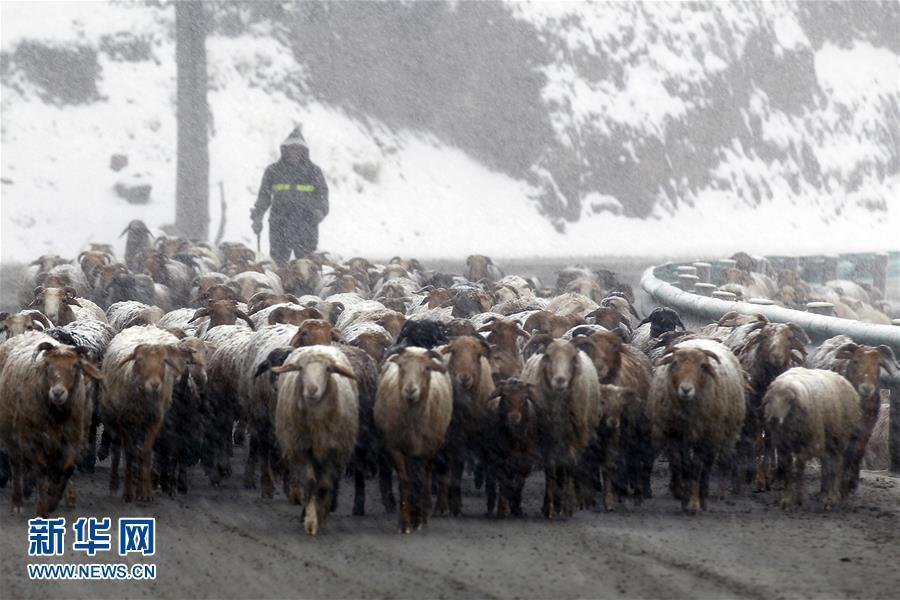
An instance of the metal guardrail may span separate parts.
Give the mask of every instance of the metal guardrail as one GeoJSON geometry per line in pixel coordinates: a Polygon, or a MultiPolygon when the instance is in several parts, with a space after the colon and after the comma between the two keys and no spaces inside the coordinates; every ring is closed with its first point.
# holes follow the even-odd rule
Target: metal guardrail
{"type": "MultiPolygon", "coordinates": [[[[839,334],[848,336],[858,343],[875,346],[883,344],[890,347],[900,357],[900,327],[896,326],[866,323],[775,306],[739,301],[731,301],[703,296],[682,290],[656,276],[657,269],[663,268],[670,272],[674,264],[648,268],[642,276],[641,287],[659,303],[673,308],[680,313],[704,320],[715,322],[730,310],[747,315],[763,314],[770,322],[783,323],[791,322],[801,327],[816,343],[839,334]]],[[[890,392],[890,427],[889,436],[890,470],[896,474],[900,474],[900,373],[895,373],[893,377],[883,376],[882,383],[890,392]]]]}
{"type": "Polygon", "coordinates": [[[841,334],[847,335],[857,342],[876,346],[882,344],[889,346],[900,356],[900,327],[867,323],[795,310],[773,305],[763,305],[740,301],[730,301],[707,297],[684,291],[656,277],[656,267],[650,267],[644,273],[641,280],[641,287],[660,303],[686,313],[712,321],[716,321],[727,312],[732,311],[747,315],[762,314],[770,321],[780,323],[792,322],[803,328],[812,339],[819,341],[841,334]]]}

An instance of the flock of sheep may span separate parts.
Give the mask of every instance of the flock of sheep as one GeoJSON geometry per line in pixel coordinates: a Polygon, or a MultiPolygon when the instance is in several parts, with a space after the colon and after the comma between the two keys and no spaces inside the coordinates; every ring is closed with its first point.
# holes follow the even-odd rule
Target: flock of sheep
{"type": "Polygon", "coordinates": [[[462,512],[461,476],[468,466],[485,492],[487,514],[521,515],[524,480],[537,468],[545,474],[544,517],[566,517],[599,501],[607,512],[626,499],[638,503],[651,495],[650,474],[658,456],[669,462],[671,492],[688,514],[706,508],[712,473],[735,488],[751,482],[765,489],[782,479],[785,510],[802,503],[804,466],[814,458],[822,463],[822,499],[827,510],[856,488],[865,451],[880,411],[880,372],[897,367],[890,348],[860,346],[842,335],[827,341],[807,357],[808,338],[798,326],[731,314],[699,330],[687,331],[673,310],[662,307],[639,319],[631,289],[610,272],[573,267],[560,270],[554,289],[533,278],[503,275],[487,256],[469,256],[464,274],[427,270],[415,259],[394,258],[384,265],[317,252],[277,269],[240,244],[223,244],[217,249],[175,238],[154,238],[139,220],[127,227],[126,255],[120,264],[109,245],[93,245],[74,261],[44,255],[25,273],[23,311],[0,317],[0,486],[11,480],[13,508],[21,512],[25,495],[37,493],[36,513],[47,516],[63,498],[74,504],[73,471],[92,471],[97,460],[111,459],[110,492],[118,491],[121,458],[124,453],[123,500],[152,500],[157,486],[165,494],[187,493],[187,470],[200,463],[215,487],[232,474],[233,445],[248,445],[242,483],[271,499],[279,482],[290,502],[304,507],[304,531],[315,536],[337,504],[337,487],[346,474],[354,478],[353,515],[364,514],[366,481],[376,479],[386,512],[399,509],[392,478],[398,477],[400,530],[406,533],[424,526],[429,515],[462,512]]]}

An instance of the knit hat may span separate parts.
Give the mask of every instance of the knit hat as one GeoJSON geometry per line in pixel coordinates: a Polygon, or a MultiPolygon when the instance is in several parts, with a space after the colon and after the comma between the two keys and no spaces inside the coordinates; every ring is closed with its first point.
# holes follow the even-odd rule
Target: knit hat
{"type": "Polygon", "coordinates": [[[282,149],[289,146],[300,146],[308,151],[309,148],[303,135],[300,126],[296,126],[293,130],[281,145],[282,149]]]}

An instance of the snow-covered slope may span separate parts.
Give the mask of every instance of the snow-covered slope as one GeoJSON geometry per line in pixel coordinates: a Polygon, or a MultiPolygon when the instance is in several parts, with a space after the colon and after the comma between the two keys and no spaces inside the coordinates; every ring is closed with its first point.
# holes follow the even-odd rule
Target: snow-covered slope
{"type": "MultiPolygon", "coordinates": [[[[444,257],[479,252],[501,257],[618,254],[705,256],[736,251],[798,253],[896,248],[900,221],[898,175],[883,139],[897,117],[897,54],[862,41],[846,48],[827,44],[815,53],[815,75],[825,100],[798,114],[781,110],[756,87],[744,117],[775,154],[766,154],[738,139],[701,158],[662,158],[670,164],[672,185],[648,206],[647,219],[634,218],[627,185],[593,184],[596,142],[611,128],[623,143],[623,169],[635,177],[649,139],[661,146],[671,140],[673,126],[704,105],[689,94],[670,93],[672,76],[692,90],[733,62],[734,56],[681,54],[650,43],[636,49],[615,39],[621,3],[611,17],[592,4],[513,6],[517,17],[532,23],[561,57],[546,66],[544,94],[556,135],[569,143],[568,172],[585,173],[576,185],[562,177],[560,163],[535,164],[528,174],[495,171],[427,130],[401,127],[318,99],[290,48],[263,21],[233,35],[212,34],[207,42],[210,85],[211,232],[220,224],[218,181],[223,182],[227,203],[225,238],[253,243],[247,217],[264,167],[276,158],[278,145],[296,123],[300,123],[331,188],[331,213],[322,226],[320,245],[344,255],[444,257]],[[589,75],[577,48],[602,53],[613,47],[627,77],[615,85],[589,75]],[[810,183],[803,159],[808,145],[821,167],[821,184],[810,183]],[[547,209],[550,193],[575,207],[567,219],[547,209]],[[700,164],[703,173],[678,173],[679,166],[700,164]],[[808,140],[825,125],[830,133],[812,145],[808,140]]],[[[47,252],[72,255],[90,241],[113,241],[130,219],[141,218],[154,228],[174,220],[175,147],[173,9],[126,3],[2,3],[2,202],[0,206],[0,260],[23,261],[47,252]],[[97,76],[82,99],[61,101],[28,65],[22,47],[84,49],[96,53],[97,76]],[[152,183],[152,198],[148,205],[130,205],[113,192],[114,183],[124,179],[152,183]],[[110,170],[110,154],[127,153],[130,164],[120,173],[110,170]]],[[[793,22],[759,16],[754,21],[739,11],[715,17],[701,14],[683,31],[730,30],[733,46],[764,17],[779,25],[778,38],[786,45],[807,44],[793,22]]],[[[668,16],[630,7],[633,22],[650,27],[628,35],[634,40],[655,39],[668,16]]]]}

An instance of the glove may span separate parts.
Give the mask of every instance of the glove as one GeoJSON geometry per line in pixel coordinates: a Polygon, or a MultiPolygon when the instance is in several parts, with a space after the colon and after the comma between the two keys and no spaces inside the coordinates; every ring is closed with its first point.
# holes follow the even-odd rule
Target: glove
{"type": "Polygon", "coordinates": [[[258,235],[262,230],[263,225],[262,223],[262,219],[258,217],[252,218],[252,231],[258,235]]]}

